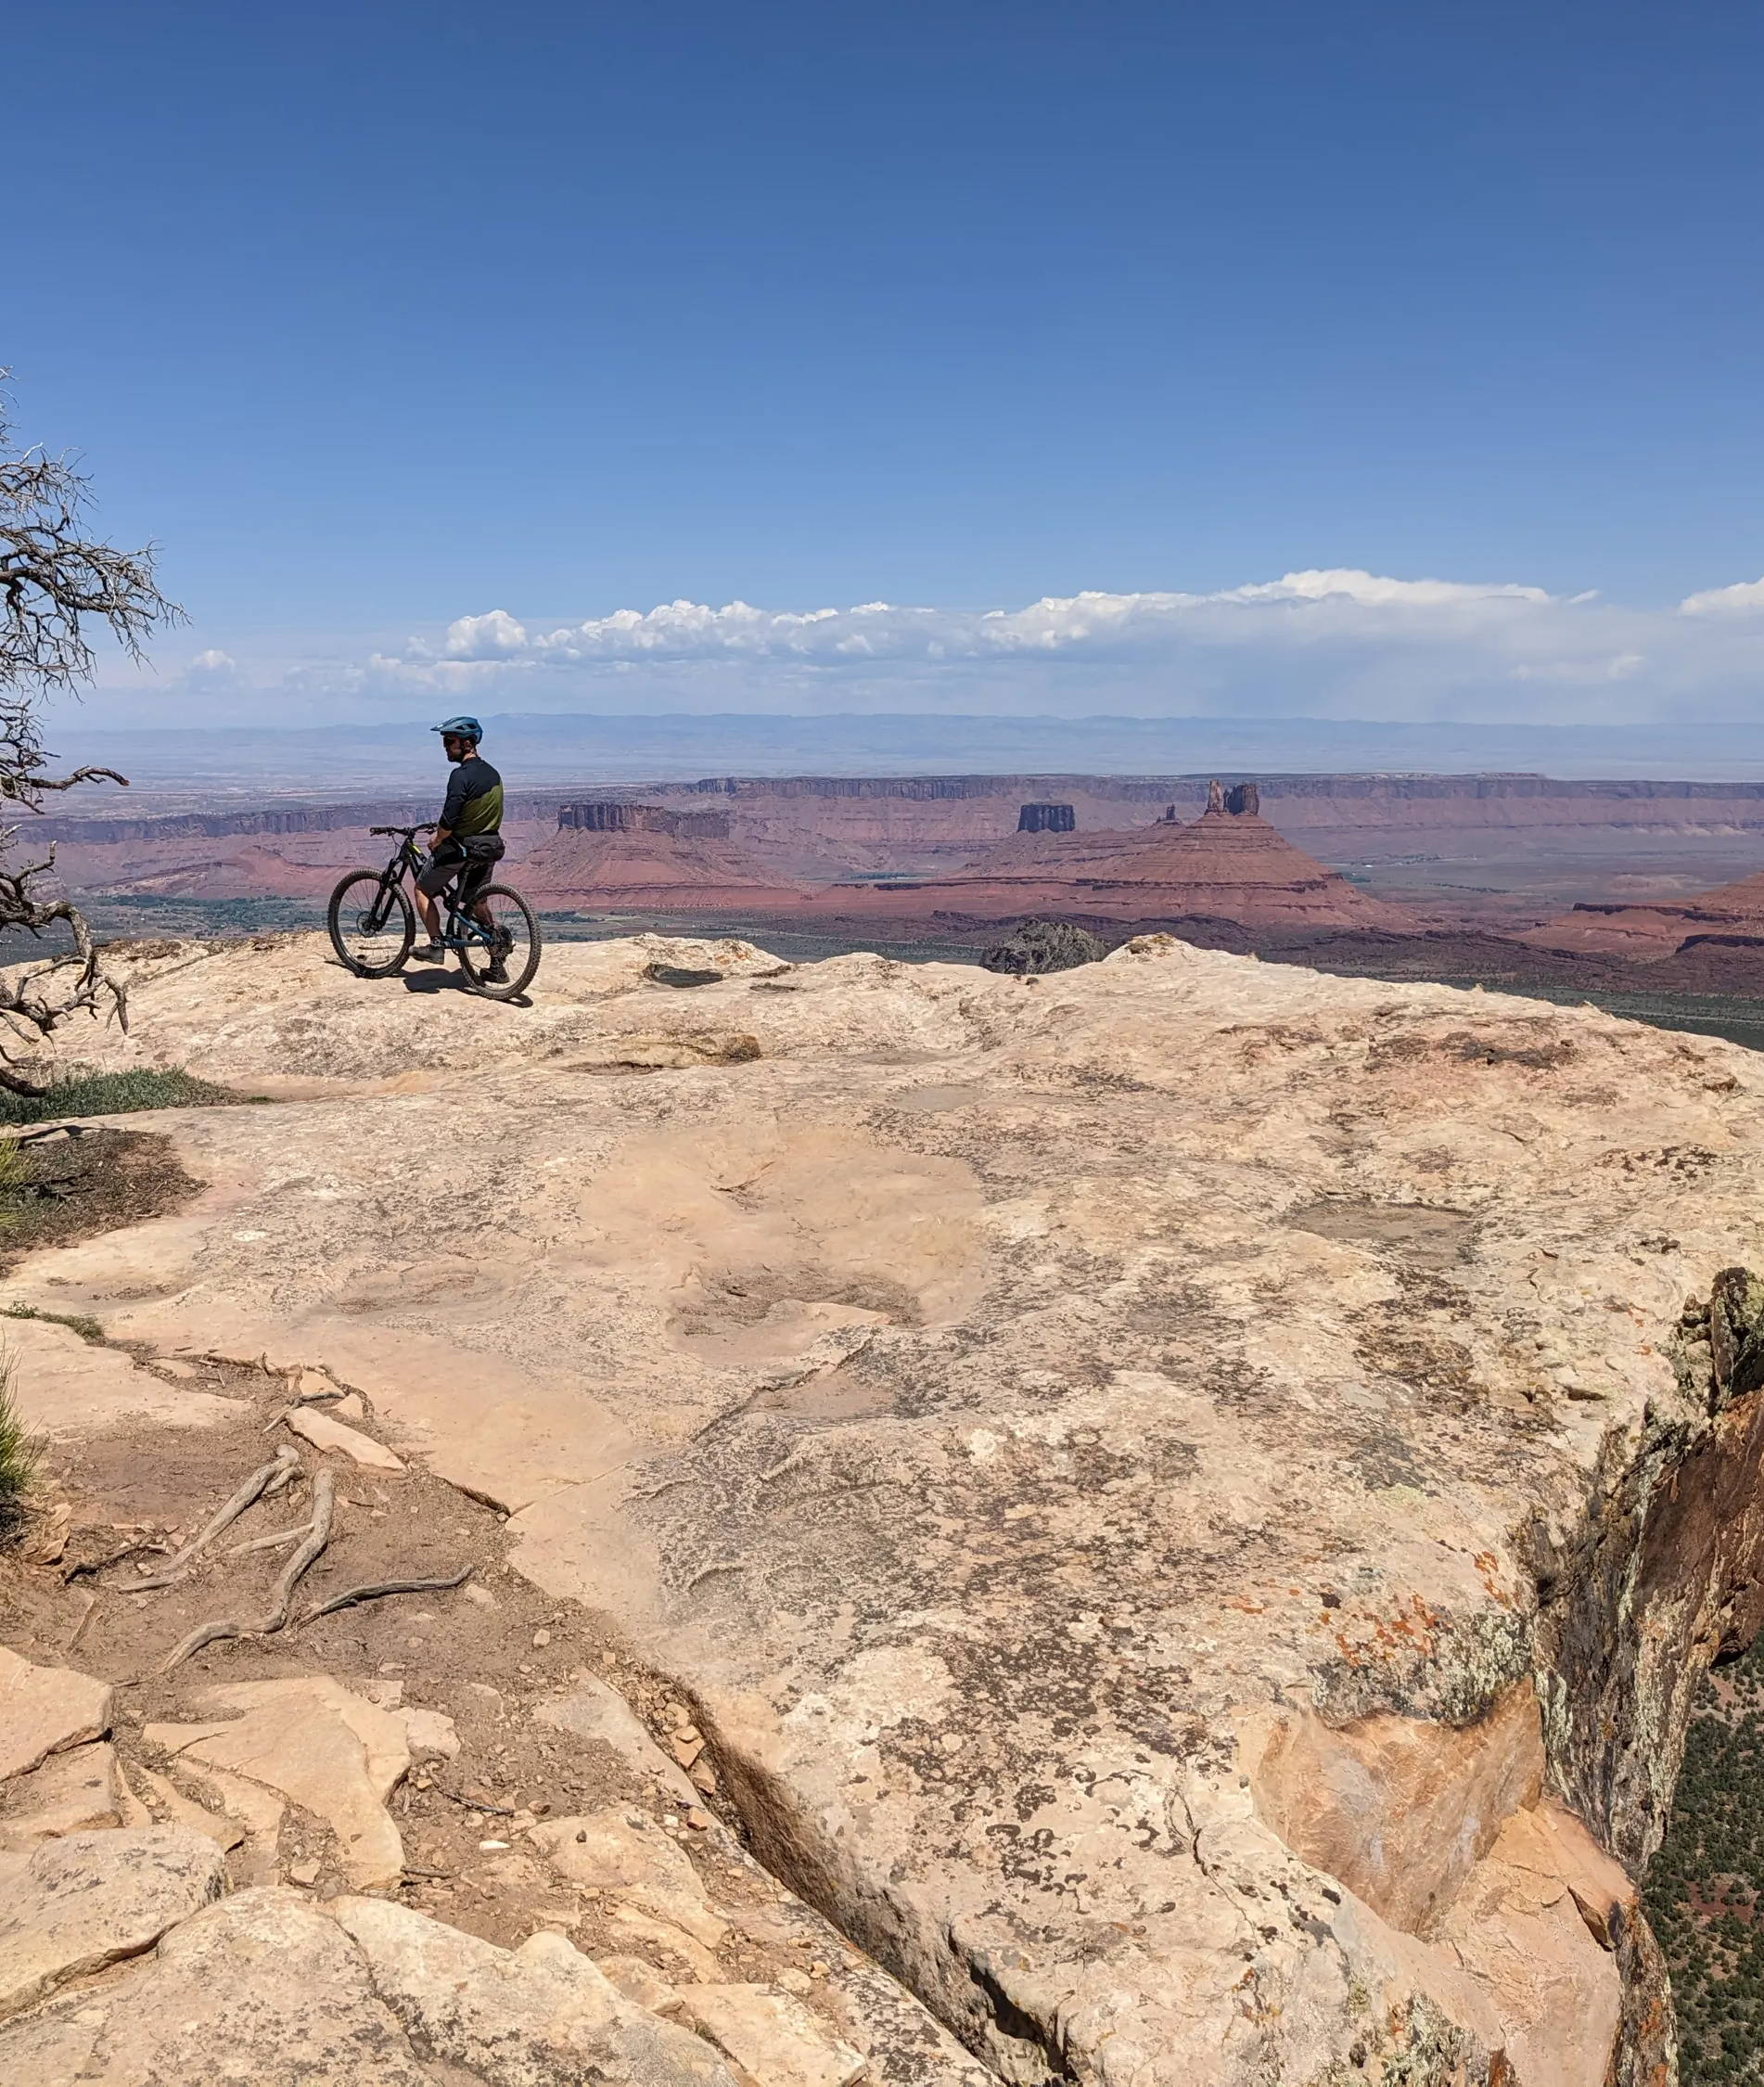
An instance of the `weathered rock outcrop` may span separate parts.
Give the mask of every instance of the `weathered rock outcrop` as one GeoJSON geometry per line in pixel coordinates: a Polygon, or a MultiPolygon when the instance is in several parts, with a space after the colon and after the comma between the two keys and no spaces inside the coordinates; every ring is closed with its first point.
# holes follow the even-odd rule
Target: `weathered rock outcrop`
{"type": "Polygon", "coordinates": [[[0,2055],[12,2078],[37,2082],[104,2081],[106,2087],[204,2087],[222,2081],[259,2087],[439,2087],[467,2080],[501,2087],[552,2087],[552,2082],[609,2081],[643,2087],[737,2087],[736,2079],[710,2043],[627,2000],[560,1935],[541,1932],[511,1953],[398,1906],[371,1899],[338,1899],[322,1907],[296,1889],[267,1888],[241,1892],[173,1927],[151,1960],[116,1983],[83,1991],[0,2031],[0,2055]]]}
{"type": "Polygon", "coordinates": [[[1100,961],[1106,954],[1106,945],[1091,933],[1064,921],[1027,921],[981,955],[981,966],[991,972],[1018,975],[1042,975],[1100,961]]]}
{"type": "Polygon", "coordinates": [[[1407,2081],[1413,2087],[1599,2087],[1669,2077],[1669,2006],[1632,1885],[1668,1800],[1695,1672],[1754,1629],[1764,1567],[1758,1292],[1735,1269],[1764,1267],[1764,1071],[1748,1053],[1577,1009],[1326,977],[1144,939],[1086,968],[1032,980],[859,956],[790,969],[750,949],[648,940],[549,951],[534,1008],[520,1015],[346,979],[312,941],[136,959],[129,1036],[93,1028],[66,1045],[87,1062],[180,1061],[235,1084],[308,1082],[318,1098],[159,1117],[205,1195],[182,1214],[26,1261],[12,1290],[160,1352],[216,1347],[358,1388],[399,1453],[508,1509],[521,1568],[543,1588],[607,1608],[690,1712],[760,1853],[1009,2080],[1140,2087],[1407,2081]],[[479,1185],[470,1224],[438,1248],[431,1213],[466,1173],[479,1185]],[[645,982],[656,962],[725,974],[690,993],[645,982]],[[738,1032],[758,1054],[720,1062],[694,1041],[738,1032]]]}
{"type": "MultiPolygon", "coordinates": [[[[462,1748],[453,1720],[418,1708],[384,1709],[321,1672],[215,1689],[200,1707],[225,1714],[206,1727],[148,1726],[125,1743],[165,1758],[202,1802],[134,1757],[122,1775],[109,1740],[76,1740],[36,1770],[0,1778],[0,2072],[35,2087],[90,2081],[107,2087],[296,2087],[317,2081],[357,2087],[553,2087],[596,2081],[650,2087],[981,2087],[986,2076],[904,1991],[835,1939],[808,1907],[777,1888],[697,1808],[697,1786],[684,1778],[695,1829],[674,1819],[671,1786],[654,1804],[554,1818],[506,1813],[524,1851],[494,1839],[484,1851],[550,1897],[542,1926],[512,1951],[389,1899],[434,1871],[381,1865],[370,1896],[310,1891],[325,1865],[291,1857],[314,1822],[332,1829],[338,1870],[374,1873],[373,1843],[399,1837],[379,1801],[421,1755],[452,1761],[462,1748]],[[579,1929],[588,1902],[606,1941],[649,1953],[589,1959],[558,1928],[579,1929]],[[714,1851],[696,1865],[676,1835],[714,1851]],[[41,1802],[44,1778],[56,1777],[61,1799],[41,1802]],[[681,1966],[671,1980],[653,1967],[656,1954],[681,1966]],[[712,1902],[707,1873],[733,1902],[712,1902]]],[[[33,1669],[39,1698],[77,1701],[101,1685],[69,1669],[33,1669]]],[[[591,1696],[624,1721],[623,1746],[657,1750],[628,1706],[603,1684],[591,1696]]],[[[555,1729],[577,1731],[566,1698],[555,1729]]],[[[377,1691],[395,1704],[403,1684],[380,1683],[377,1691]]]]}

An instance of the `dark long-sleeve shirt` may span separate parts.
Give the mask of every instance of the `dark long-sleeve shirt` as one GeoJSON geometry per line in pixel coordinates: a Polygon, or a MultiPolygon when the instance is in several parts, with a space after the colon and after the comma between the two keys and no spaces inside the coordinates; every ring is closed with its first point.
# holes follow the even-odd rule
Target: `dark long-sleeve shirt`
{"type": "Polygon", "coordinates": [[[439,823],[450,835],[472,837],[499,833],[503,811],[504,788],[499,772],[476,753],[454,766],[439,823]]]}

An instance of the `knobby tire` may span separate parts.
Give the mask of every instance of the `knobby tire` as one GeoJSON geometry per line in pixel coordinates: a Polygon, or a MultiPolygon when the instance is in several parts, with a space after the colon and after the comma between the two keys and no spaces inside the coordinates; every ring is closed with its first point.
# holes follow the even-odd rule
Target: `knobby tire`
{"type": "Polygon", "coordinates": [[[415,943],[415,923],[414,909],[402,883],[389,881],[381,873],[364,869],[349,873],[340,880],[331,895],[326,919],[332,945],[340,962],[357,976],[367,978],[390,977],[402,969],[415,943]],[[348,946],[349,930],[379,902],[383,894],[387,903],[386,955],[378,961],[365,962],[348,946]]]}
{"type": "Polygon", "coordinates": [[[468,990],[480,996],[504,1001],[515,999],[524,992],[538,970],[542,951],[542,939],[537,920],[524,899],[509,888],[490,883],[472,895],[471,905],[499,902],[517,914],[524,924],[526,945],[524,959],[519,949],[512,951],[507,981],[498,984],[486,978],[493,954],[486,945],[469,940],[462,943],[458,953],[463,979],[468,990]]]}

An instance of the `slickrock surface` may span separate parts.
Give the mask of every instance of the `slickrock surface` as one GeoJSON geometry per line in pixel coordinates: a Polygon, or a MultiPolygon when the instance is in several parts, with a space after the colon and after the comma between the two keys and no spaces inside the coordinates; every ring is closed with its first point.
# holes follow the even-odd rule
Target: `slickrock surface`
{"type": "Polygon", "coordinates": [[[820,893],[805,912],[849,919],[915,919],[941,914],[981,919],[1054,913],[1126,923],[1208,916],[1263,929],[1380,928],[1395,931],[1419,925],[1401,909],[1374,898],[1298,850],[1255,810],[1228,811],[1214,786],[1214,800],[1195,821],[1159,820],[1144,827],[1108,832],[1020,832],[978,856],[962,871],[935,880],[869,888],[840,886],[820,893]]]}
{"type": "Polygon", "coordinates": [[[217,1896],[222,1870],[221,1853],[211,1841],[181,1826],[80,1833],[45,1841],[31,1853],[0,1857],[0,2018],[17,2012],[66,1981],[150,1948],[165,1931],[217,1896]]]}
{"type": "MultiPolygon", "coordinates": [[[[4,1331],[5,1348],[13,1364],[11,1390],[24,1422],[34,1435],[54,1440],[99,1428],[140,1425],[174,1428],[208,1428],[239,1415],[238,1404],[198,1389],[185,1389],[133,1362],[127,1354],[86,1342],[75,1330],[48,1320],[8,1320],[4,1331]]],[[[6,1694],[4,1656],[0,1654],[0,1731],[4,1731],[6,1694]]],[[[4,1743],[0,1741],[0,1776],[7,1773],[4,1743]]]]}
{"type": "Polygon", "coordinates": [[[12,1289],[161,1353],[258,1355],[360,1390],[393,1448],[510,1510],[519,1566],[546,1590],[604,1607],[684,1705],[760,1856],[914,1991],[1004,2079],[1119,2087],[1322,2087],[1350,2080],[1583,2087],[1666,2077],[1662,1977],[1630,1885],[1662,1824],[1699,1665],[1755,1630],[1764,1564],[1758,1479],[1764,1292],[1732,1277],[1701,1322],[1680,1314],[1735,1264],[1764,1265],[1764,1077],[1748,1053],[1583,1011],[1267,967],[1151,937],[1085,968],[1032,980],[856,956],[791,970],[744,946],[642,941],[549,951],[530,1011],[347,979],[312,941],[147,957],[135,967],[131,1037],[94,1029],[64,1047],[89,1063],[160,1062],[313,1098],[155,1116],[205,1193],[179,1214],[28,1260],[12,1289]],[[645,1071],[637,1045],[738,1035],[754,1052],[645,1071]],[[689,992],[646,982],[656,963],[728,974],[689,992]]]}
{"type": "Polygon", "coordinates": [[[151,1961],[118,1982],[78,1993],[0,2032],[0,2057],[10,2078],[45,2083],[92,2080],[109,2087],[450,2087],[466,2081],[494,2087],[556,2087],[566,2081],[629,2082],[631,2087],[737,2087],[733,2074],[709,2043],[625,2000],[562,1937],[543,1934],[511,1953],[397,1906],[367,1899],[339,1899],[321,1908],[297,1890],[268,1888],[240,1893],[174,1927],[151,1961]]]}

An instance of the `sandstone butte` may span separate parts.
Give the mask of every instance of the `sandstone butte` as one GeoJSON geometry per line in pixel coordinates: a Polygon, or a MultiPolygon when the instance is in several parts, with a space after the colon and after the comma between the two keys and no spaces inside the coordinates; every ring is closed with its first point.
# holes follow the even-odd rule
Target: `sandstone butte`
{"type": "Polygon", "coordinates": [[[1667,958],[1686,945],[1705,941],[1764,941],[1764,871],[1683,900],[1629,904],[1582,903],[1521,938],[1540,947],[1620,956],[1644,962],[1667,958]]]}
{"type": "MultiPolygon", "coordinates": [[[[850,870],[935,871],[1012,832],[1022,801],[1049,799],[1073,804],[1080,829],[1112,830],[1153,819],[1173,800],[1184,817],[1200,813],[1207,794],[1205,775],[993,775],[727,777],[655,787],[654,801],[683,810],[712,804],[727,808],[734,835],[779,869],[822,880],[850,870]]],[[[1466,836],[1501,834],[1508,847],[1527,851],[1596,831],[1671,830],[1692,835],[1756,831],[1764,822],[1764,785],[1643,780],[1567,780],[1531,774],[1447,775],[1372,774],[1264,775],[1259,787],[1273,823],[1298,845],[1325,855],[1406,852],[1447,832],[1466,836]]]]}
{"type": "Polygon", "coordinates": [[[1257,928],[1376,928],[1393,931],[1418,930],[1419,923],[1403,909],[1375,899],[1303,852],[1260,815],[1255,786],[1238,787],[1227,798],[1214,782],[1205,812],[1191,823],[1169,815],[1146,826],[1105,832],[1019,832],[947,877],[876,887],[838,886],[818,893],[804,913],[853,921],[944,916],[993,919],[1044,914],[1126,923],[1213,917],[1257,928]]]}
{"type": "Polygon", "coordinates": [[[139,948],[128,1036],[93,1022],[62,1047],[89,1065],[174,1065],[283,1101],[154,1115],[203,1191],[178,1212],[24,1261],[8,1300],[96,1317],[113,1340],[321,1368],[367,1394],[390,1447],[506,1509],[518,1566],[547,1591],[601,1607],[693,1712],[756,1853],[908,1986],[1003,2080],[1119,2087],[1637,2087],[1673,2077],[1665,1976],[1633,1889],[1669,1809],[1691,1696],[1710,1656],[1750,1638],[1764,1594],[1758,1291],[1732,1269],[1763,1262],[1764,1064],[1737,1047],[1542,1003],[1265,966],[1148,936],[1087,968],[1034,980],[854,955],[790,969],[747,944],[645,939],[550,949],[529,1010],[347,978],[314,937],[139,948]],[[725,974],[691,992],[646,982],[656,961],[725,974]]]}
{"type": "Polygon", "coordinates": [[[747,849],[730,840],[728,816],[713,813],[691,816],[651,806],[607,802],[565,807],[565,813],[578,814],[520,860],[518,871],[521,889],[543,899],[569,898],[589,908],[649,912],[793,906],[804,896],[804,888],[765,868],[747,849]]]}

